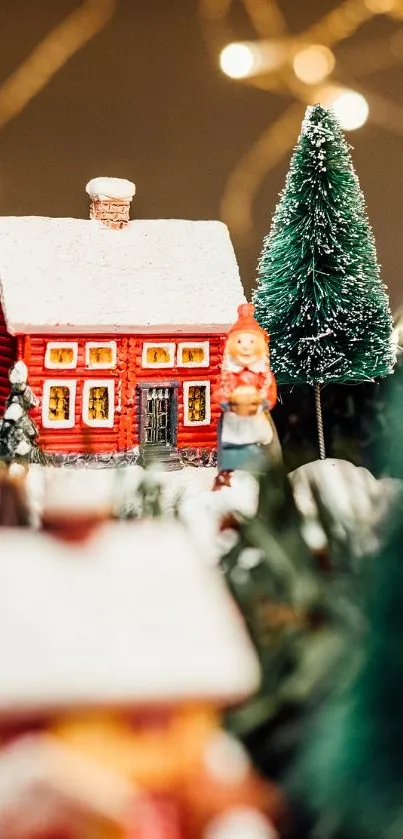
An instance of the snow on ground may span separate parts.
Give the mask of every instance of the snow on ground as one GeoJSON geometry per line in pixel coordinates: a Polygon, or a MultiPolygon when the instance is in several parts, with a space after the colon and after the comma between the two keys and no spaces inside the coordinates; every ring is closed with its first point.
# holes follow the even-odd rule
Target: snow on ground
{"type": "Polygon", "coordinates": [[[211,563],[217,563],[220,557],[236,541],[237,537],[234,531],[228,530],[224,533],[220,533],[220,523],[226,515],[235,512],[249,516],[253,516],[256,510],[258,498],[257,491],[257,483],[254,478],[244,472],[236,472],[232,477],[232,487],[223,487],[217,492],[205,491],[193,496],[185,498],[180,507],[180,516],[204,555],[210,557],[211,563]]]}
{"type": "Polygon", "coordinates": [[[40,521],[43,509],[86,509],[97,508],[114,509],[120,514],[125,514],[135,507],[137,491],[142,481],[146,480],[150,486],[160,484],[162,488],[162,508],[167,513],[178,510],[181,519],[185,524],[204,555],[218,559],[223,540],[217,540],[221,518],[227,513],[237,511],[253,515],[257,501],[257,484],[247,473],[234,473],[232,487],[226,487],[217,492],[211,492],[216,474],[215,468],[204,468],[186,467],[181,470],[168,472],[155,467],[146,471],[138,466],[129,466],[115,470],[56,468],[31,465],[27,480],[28,494],[35,524],[40,521]]]}
{"type": "Polygon", "coordinates": [[[149,484],[159,483],[162,487],[162,505],[164,510],[171,510],[181,498],[189,498],[211,489],[217,471],[213,468],[202,468],[186,467],[181,470],[168,472],[155,466],[145,471],[141,466],[127,466],[115,469],[95,469],[88,467],[79,470],[59,467],[45,467],[34,464],[30,466],[27,482],[30,499],[39,513],[45,502],[47,507],[89,508],[100,505],[120,509],[130,505],[142,481],[146,479],[149,484]]]}
{"type": "Polygon", "coordinates": [[[318,520],[318,513],[312,489],[319,491],[321,498],[332,518],[333,524],[340,536],[349,535],[357,551],[376,549],[376,535],[377,527],[385,516],[400,486],[399,482],[388,478],[376,479],[367,469],[354,466],[350,461],[329,458],[309,463],[292,472],[289,476],[296,503],[305,520],[304,537],[312,547],[321,548],[327,540],[318,520]]]}
{"type": "MultiPolygon", "coordinates": [[[[136,509],[138,487],[145,479],[150,487],[160,484],[162,508],[167,513],[177,511],[203,554],[215,563],[237,536],[230,530],[220,534],[220,523],[227,513],[237,512],[253,516],[257,506],[257,483],[251,476],[243,472],[233,473],[231,487],[224,487],[217,492],[211,491],[216,473],[214,468],[197,468],[189,466],[181,470],[168,472],[155,466],[147,471],[138,466],[128,466],[116,469],[79,469],[46,467],[31,465],[27,483],[34,524],[39,522],[44,507],[53,508],[88,509],[92,507],[111,509],[124,516],[136,509]]],[[[386,479],[378,480],[367,470],[345,461],[330,459],[305,464],[289,475],[297,505],[306,520],[305,537],[314,548],[324,544],[325,536],[319,524],[311,486],[317,486],[334,520],[342,531],[359,534],[361,543],[373,541],[374,529],[386,513],[391,500],[397,492],[398,482],[386,479]]]]}

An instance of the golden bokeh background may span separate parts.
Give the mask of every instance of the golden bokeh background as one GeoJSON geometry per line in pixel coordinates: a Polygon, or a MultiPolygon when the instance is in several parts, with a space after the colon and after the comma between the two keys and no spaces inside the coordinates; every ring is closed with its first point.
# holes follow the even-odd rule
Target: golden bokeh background
{"type": "Polygon", "coordinates": [[[0,213],[8,214],[86,215],[85,183],[93,175],[125,176],[136,181],[138,190],[133,212],[142,217],[223,218],[230,227],[247,291],[253,284],[258,253],[286,173],[305,108],[314,101],[340,106],[347,132],[376,235],[380,259],[394,306],[403,301],[399,246],[403,198],[400,183],[403,173],[403,0],[174,0],[57,0],[2,0],[0,7],[0,213]]]}

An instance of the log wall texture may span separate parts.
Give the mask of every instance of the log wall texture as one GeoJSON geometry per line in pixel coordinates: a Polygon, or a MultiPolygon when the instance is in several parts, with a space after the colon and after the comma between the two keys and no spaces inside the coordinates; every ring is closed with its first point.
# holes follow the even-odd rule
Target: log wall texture
{"type": "Polygon", "coordinates": [[[4,410],[6,400],[10,392],[10,386],[8,378],[8,371],[16,359],[17,348],[16,345],[16,339],[8,334],[2,308],[0,302],[0,418],[4,410]]]}
{"type": "MultiPolygon", "coordinates": [[[[139,444],[140,410],[140,384],[159,382],[168,387],[172,381],[177,384],[177,444],[179,448],[199,448],[214,449],[216,445],[216,431],[219,414],[219,407],[214,398],[214,390],[218,379],[225,341],[225,335],[182,334],[178,335],[77,335],[27,336],[19,340],[20,354],[28,366],[30,385],[41,401],[45,381],[51,379],[76,380],[75,423],[73,429],[42,428],[42,405],[32,411],[32,417],[40,429],[39,445],[47,452],[58,453],[96,453],[124,451],[139,444]],[[112,379],[115,384],[115,408],[113,428],[95,428],[86,426],[82,419],[84,383],[92,379],[112,379]],[[188,426],[184,424],[184,384],[190,381],[210,382],[211,420],[208,425],[188,426]],[[47,341],[62,343],[78,342],[77,366],[73,369],[49,369],[44,366],[47,341]],[[115,340],[117,346],[116,367],[107,369],[88,369],[85,362],[85,346],[87,341],[103,343],[115,340]],[[175,343],[175,366],[167,368],[154,367],[145,369],[142,365],[143,342],[159,344],[175,343]],[[180,342],[192,342],[197,343],[209,341],[209,367],[183,367],[177,365],[177,347],[180,342]]],[[[2,333],[0,320],[0,342],[2,333]]]]}

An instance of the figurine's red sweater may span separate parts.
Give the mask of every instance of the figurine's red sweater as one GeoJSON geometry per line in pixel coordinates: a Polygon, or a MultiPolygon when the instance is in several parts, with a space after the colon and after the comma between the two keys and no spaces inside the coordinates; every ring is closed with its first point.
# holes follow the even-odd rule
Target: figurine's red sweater
{"type": "Polygon", "coordinates": [[[238,386],[246,386],[255,387],[258,391],[262,400],[267,402],[269,410],[272,410],[276,403],[277,399],[277,388],[276,381],[273,374],[269,368],[263,370],[255,371],[247,367],[231,370],[223,371],[219,386],[216,392],[216,397],[220,404],[228,403],[233,392],[238,386]]]}

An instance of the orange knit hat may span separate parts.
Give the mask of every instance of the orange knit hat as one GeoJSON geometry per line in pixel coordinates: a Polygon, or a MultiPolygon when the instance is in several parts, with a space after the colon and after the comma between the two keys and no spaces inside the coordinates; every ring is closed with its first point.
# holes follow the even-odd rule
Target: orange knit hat
{"type": "Polygon", "coordinates": [[[255,308],[253,304],[246,303],[240,305],[238,308],[238,319],[230,329],[227,334],[227,337],[236,333],[241,332],[253,333],[256,332],[263,336],[268,343],[269,337],[266,331],[262,329],[254,317],[254,312],[255,308]]]}

